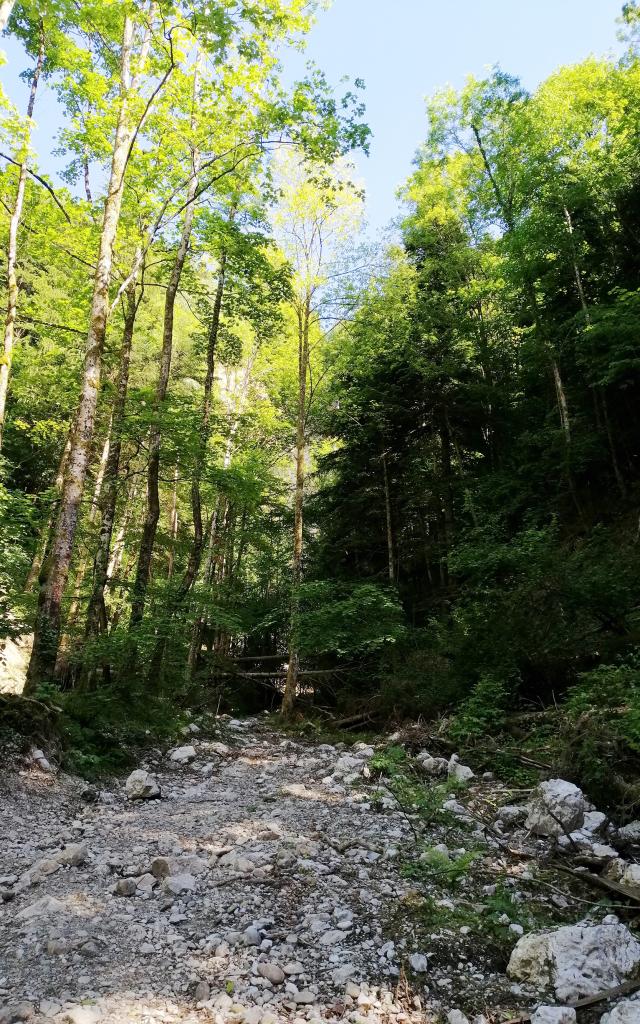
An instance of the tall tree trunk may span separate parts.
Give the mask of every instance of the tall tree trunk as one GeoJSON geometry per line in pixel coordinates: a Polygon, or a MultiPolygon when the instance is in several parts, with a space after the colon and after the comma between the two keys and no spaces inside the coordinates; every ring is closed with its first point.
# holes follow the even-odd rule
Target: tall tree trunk
{"type": "Polygon", "coordinates": [[[182,601],[190,591],[195,581],[200,567],[204,540],[202,518],[201,480],[205,465],[213,402],[213,388],[215,376],[216,358],[226,273],[227,255],[223,252],[221,256],[217,287],[208,339],[207,354],[207,367],[205,379],[198,447],[191,489],[194,538],[189,562],[178,593],[178,602],[182,601]]]}
{"type": "Polygon", "coordinates": [[[67,461],[71,445],[71,432],[69,431],[65,445],[59,463],[54,485],[55,498],[52,499],[46,522],[41,531],[39,540],[25,583],[25,592],[30,593],[33,589],[38,578],[48,550],[52,526],[57,516],[57,507],[62,490],[67,461]]]}
{"type": "MultiPolygon", "coordinates": [[[[94,283],[81,393],[74,424],[71,448],[49,559],[40,593],[26,689],[31,693],[41,681],[53,675],[59,641],[62,600],[69,573],[78,518],[89,461],[100,384],[102,356],[109,310],[109,294],[114,246],[120,215],[126,169],[134,131],[129,114],[129,96],[135,85],[131,80],[131,64],[134,33],[132,20],[128,15],[124,21],[120,74],[120,102],[94,283]]],[[[142,64],[148,50],[148,43],[143,47],[142,64]]]]}
{"type": "Polygon", "coordinates": [[[159,481],[160,471],[161,427],[159,418],[166,398],[172,357],[175,303],[188,250],[193,222],[198,179],[198,153],[193,153],[194,172],[189,180],[182,231],[165,297],[161,358],[155,400],[155,421],[150,429],[147,477],[147,510],[140,545],[133,594],[130,622],[130,630],[135,630],[142,621],[150,575],[152,556],[160,513],[159,481]]]}
{"type": "MultiPolygon", "coordinates": [[[[232,460],[236,436],[249,389],[253,367],[259,348],[259,341],[254,346],[247,362],[235,408],[233,420],[227,441],[222,467],[224,472],[228,470],[232,460]]],[[[213,513],[210,523],[204,579],[206,585],[211,586],[215,578],[217,544],[220,534],[224,532],[224,526],[226,511],[222,515],[223,503],[222,497],[213,513]],[[223,528],[219,529],[222,522],[223,528]]],[[[195,672],[202,643],[202,632],[205,625],[205,617],[200,609],[194,620],[187,664],[187,674],[191,675],[195,672]]]]}
{"type": "MultiPolygon", "coordinates": [[[[202,514],[201,480],[205,464],[213,400],[213,387],[215,376],[216,357],[226,273],[227,255],[223,251],[221,258],[216,292],[208,336],[207,353],[207,361],[198,444],[191,488],[192,517],[194,532],[192,545],[186,569],[174,596],[169,611],[169,621],[175,615],[188,596],[196,580],[200,567],[204,545],[204,534],[202,514]]],[[[158,639],[151,662],[149,675],[151,679],[159,677],[164,659],[167,636],[165,631],[158,639]]],[[[191,664],[195,625],[194,623],[187,664],[191,664]]]]}
{"type": "Polygon", "coordinates": [[[282,713],[285,718],[291,717],[294,712],[297,694],[300,665],[298,640],[300,601],[300,587],[302,575],[304,493],[305,475],[305,430],[307,386],[307,376],[309,361],[309,333],[311,312],[310,308],[311,296],[307,293],[304,303],[298,311],[298,398],[295,464],[296,470],[294,504],[294,525],[292,571],[292,588],[290,624],[289,657],[282,704],[282,713]]]}
{"type": "MultiPolygon", "coordinates": [[[[67,673],[69,666],[69,657],[72,645],[73,635],[79,614],[82,598],[82,591],[89,564],[89,556],[85,553],[81,559],[76,573],[73,592],[58,650],[55,669],[56,676],[60,677],[67,673]]],[[[103,447],[94,486],[94,492],[88,517],[88,525],[92,526],[96,519],[110,449],[113,420],[112,415],[103,447]]]]}
{"type": "MultiPolygon", "coordinates": [[[[18,173],[18,181],[13,209],[10,220],[7,254],[7,290],[8,294],[4,333],[3,359],[0,363],[0,451],[2,447],[8,390],[14,349],[15,329],[19,290],[17,271],[18,249],[18,232],[22,214],[28,169],[28,147],[31,134],[33,114],[38,86],[44,61],[44,47],[45,41],[43,23],[40,19],[40,43],[37,61],[31,79],[30,93],[27,108],[27,123],[26,136],[23,143],[25,151],[18,173]]],[[[2,9],[7,4],[0,6],[0,23],[2,19],[2,9]]]]}
{"type": "Polygon", "coordinates": [[[104,474],[104,483],[100,501],[101,524],[94,561],[92,590],[88,607],[85,634],[87,638],[96,637],[106,626],[105,590],[108,579],[112,537],[116,512],[124,424],[129,378],[132,344],[136,317],[143,294],[143,288],[136,299],[136,284],[134,279],[129,285],[126,292],[125,315],[119,365],[119,377],[112,412],[111,442],[104,474]]]}
{"type": "Polygon", "coordinates": [[[443,485],[442,506],[442,512],[444,531],[444,551],[442,559],[442,564],[444,568],[444,578],[448,584],[449,578],[448,558],[453,544],[453,536],[454,520],[452,486],[451,482],[452,472],[451,447],[451,437],[448,416],[446,410],[442,410],[440,420],[441,464],[440,468],[443,485]]]}
{"type": "Polygon", "coordinates": [[[179,523],[178,505],[178,489],[179,473],[177,465],[174,471],[172,501],[170,517],[170,544],[168,560],[167,579],[171,580],[173,574],[179,523]]]}
{"type": "Polygon", "coordinates": [[[391,507],[391,501],[388,470],[386,452],[383,452],[381,457],[382,461],[385,507],[386,529],[388,564],[388,575],[390,583],[393,584],[395,580],[395,570],[393,530],[391,507]]]}

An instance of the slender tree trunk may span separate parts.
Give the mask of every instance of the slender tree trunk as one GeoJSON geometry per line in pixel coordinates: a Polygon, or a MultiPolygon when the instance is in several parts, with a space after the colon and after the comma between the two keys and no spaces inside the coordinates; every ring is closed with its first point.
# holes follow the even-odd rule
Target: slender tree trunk
{"type": "MultiPolygon", "coordinates": [[[[256,343],[246,365],[237,401],[234,417],[227,442],[223,463],[223,471],[227,471],[231,463],[236,435],[249,389],[253,367],[259,348],[259,343],[256,343]]],[[[218,524],[223,521],[219,507],[214,510],[210,524],[207,559],[204,575],[205,583],[210,586],[214,580],[216,565],[216,552],[219,533],[218,524]]],[[[194,620],[187,664],[187,673],[191,676],[196,669],[202,643],[202,632],[205,625],[205,619],[201,610],[194,620]]],[[[210,364],[209,369],[212,385],[214,364],[210,364]]],[[[222,301],[222,291],[219,284],[220,304],[222,301]]],[[[215,356],[215,346],[210,355],[215,356]]]]}
{"type": "MultiPolygon", "coordinates": [[[[80,507],[90,455],[100,383],[102,358],[109,307],[109,295],[114,245],[119,221],[127,163],[134,132],[129,113],[129,97],[138,84],[130,77],[134,33],[132,19],[127,15],[124,22],[120,74],[120,102],[93,291],[81,392],[73,429],[71,448],[48,563],[44,568],[44,580],[41,587],[34,633],[34,642],[28,673],[26,691],[33,692],[39,682],[53,676],[60,633],[62,600],[69,573],[80,507]]],[[[144,65],[150,42],[150,29],[141,48],[140,65],[144,65]]]]}
{"type": "Polygon", "coordinates": [[[69,455],[71,443],[71,432],[69,432],[59,463],[54,485],[55,499],[52,499],[50,508],[47,518],[46,524],[42,529],[38,545],[34,554],[28,575],[25,582],[25,592],[30,593],[33,589],[38,578],[48,550],[52,526],[57,514],[57,507],[62,489],[67,460],[69,455]]]}
{"type": "MultiPolygon", "coordinates": [[[[18,181],[14,205],[10,220],[7,254],[7,289],[8,295],[5,321],[3,357],[0,363],[0,450],[2,448],[8,391],[13,355],[15,336],[15,323],[18,303],[19,287],[17,271],[18,249],[18,232],[22,214],[28,168],[27,164],[28,156],[27,149],[31,133],[31,125],[39,81],[44,61],[44,27],[41,19],[40,24],[40,45],[36,65],[32,75],[27,111],[27,129],[24,143],[25,151],[18,173],[18,181]]],[[[3,8],[7,6],[5,2],[0,9],[0,23],[3,8]]]]}
{"type": "Polygon", "coordinates": [[[175,303],[188,250],[193,222],[198,179],[198,153],[193,153],[194,171],[189,183],[181,235],[165,297],[162,346],[155,402],[155,420],[149,433],[149,450],[147,476],[147,510],[140,545],[133,594],[130,622],[130,630],[135,630],[142,621],[150,575],[152,556],[160,513],[159,481],[160,471],[161,430],[159,417],[166,398],[172,357],[175,303]]]}
{"type": "Polygon", "coordinates": [[[393,531],[390,492],[388,470],[386,452],[383,452],[381,457],[382,461],[384,490],[386,527],[388,563],[388,575],[390,583],[393,584],[395,580],[393,531]]]}
{"type": "Polygon", "coordinates": [[[295,463],[296,470],[294,504],[294,527],[292,569],[292,590],[290,624],[289,659],[282,704],[282,713],[285,718],[291,717],[294,712],[297,694],[300,666],[298,639],[300,604],[300,587],[302,575],[304,493],[305,475],[305,429],[308,367],[309,358],[310,296],[308,293],[303,305],[298,312],[298,400],[295,463]]]}
{"type": "Polygon", "coordinates": [[[91,204],[93,201],[90,185],[89,162],[86,153],[83,158],[83,176],[86,200],[91,204]]]}
{"type": "Polygon", "coordinates": [[[440,430],[441,452],[441,475],[443,483],[442,511],[444,528],[444,555],[442,561],[445,570],[444,577],[448,583],[449,578],[448,565],[448,560],[453,541],[454,520],[452,486],[451,482],[452,472],[451,449],[451,438],[447,413],[444,409],[441,416],[440,430]]]}
{"type": "MultiPolygon", "coordinates": [[[[69,656],[71,649],[73,636],[81,605],[83,587],[89,564],[89,556],[85,553],[80,561],[75,578],[73,593],[60,642],[56,661],[55,672],[58,677],[65,675],[69,667],[69,656]]],[[[113,419],[112,415],[99,463],[95,481],[94,492],[88,517],[88,525],[92,526],[96,519],[98,511],[101,492],[110,448],[113,419]]]]}
{"type": "MultiPolygon", "coordinates": [[[[202,637],[205,624],[205,617],[201,607],[196,616],[192,627],[190,644],[187,662],[187,677],[192,677],[197,669],[202,643],[202,637]]],[[[204,573],[204,581],[207,586],[211,585],[214,573],[218,515],[219,510],[217,506],[213,512],[209,527],[207,550],[207,556],[204,573]]],[[[222,501],[220,497],[218,504],[222,501]]]]}
{"type": "Polygon", "coordinates": [[[194,539],[188,565],[178,593],[178,601],[181,602],[191,590],[199,571],[204,541],[202,515],[201,480],[205,465],[213,401],[213,390],[221,314],[225,283],[227,256],[223,252],[221,259],[217,287],[208,339],[207,356],[207,366],[204,389],[198,450],[192,483],[192,510],[194,530],[194,539]]]}
{"type": "Polygon", "coordinates": [[[100,503],[101,524],[94,561],[92,590],[88,607],[85,634],[87,638],[94,637],[103,630],[107,619],[105,604],[105,590],[108,579],[112,537],[116,513],[123,434],[129,378],[131,354],[135,323],[143,292],[136,299],[136,284],[133,280],[127,288],[122,342],[119,365],[119,375],[112,413],[111,442],[105,469],[104,482],[100,503]]]}
{"type": "Polygon", "coordinates": [[[170,517],[170,536],[171,540],[169,552],[167,574],[168,581],[172,578],[174,569],[175,555],[179,523],[179,518],[177,506],[179,473],[177,466],[174,471],[172,501],[170,517]]]}
{"type": "Polygon", "coordinates": [[[241,571],[247,542],[247,533],[248,509],[245,507],[242,512],[240,527],[240,537],[233,575],[235,579],[241,571]]]}

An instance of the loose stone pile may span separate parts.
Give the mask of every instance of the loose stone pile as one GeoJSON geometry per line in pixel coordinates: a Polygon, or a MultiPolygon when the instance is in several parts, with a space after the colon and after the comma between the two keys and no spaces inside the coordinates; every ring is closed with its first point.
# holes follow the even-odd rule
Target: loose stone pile
{"type": "MultiPolygon", "coordinates": [[[[79,780],[55,775],[35,757],[27,769],[7,774],[0,795],[4,845],[0,874],[0,1024],[21,1020],[82,1024],[141,1021],[266,1024],[336,1021],[409,1024],[446,1018],[450,1024],[464,1024],[486,1006],[536,1008],[535,1024],[574,1024],[575,1012],[556,1005],[624,982],[640,971],[640,946],[624,924],[611,915],[524,934],[524,926],[507,913],[501,924],[513,950],[507,971],[482,957],[472,926],[454,924],[458,901],[478,908],[488,889],[485,876],[460,869],[457,889],[446,895],[437,879],[416,888],[415,873],[436,863],[453,872],[473,847],[483,868],[501,861],[504,837],[519,838],[535,852],[551,842],[590,852],[610,871],[640,886],[636,865],[621,858],[610,842],[632,851],[640,839],[640,826],[615,833],[572,784],[557,779],[542,784],[525,805],[505,803],[505,788],[491,779],[478,779],[455,755],[447,760],[422,751],[413,761],[427,788],[441,777],[458,787],[427,836],[417,834],[412,808],[404,808],[373,766],[374,748],[361,742],[347,749],[284,739],[261,721],[227,722],[223,739],[209,740],[195,723],[185,729],[189,744],[152,755],[127,778],[97,795],[79,780]],[[432,898],[438,922],[427,931],[415,925],[412,908],[432,898]],[[488,830],[477,811],[488,802],[502,802],[488,830]]],[[[640,1022],[640,1001],[630,997],[609,1008],[601,1024],[640,1022]]],[[[525,874],[509,880],[516,907],[521,894],[525,874]]]]}

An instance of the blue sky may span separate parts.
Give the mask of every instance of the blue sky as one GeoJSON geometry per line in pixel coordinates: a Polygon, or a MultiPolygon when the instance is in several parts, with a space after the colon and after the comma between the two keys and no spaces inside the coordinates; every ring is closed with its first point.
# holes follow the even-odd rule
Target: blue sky
{"type": "MultiPolygon", "coordinates": [[[[617,49],[615,22],[622,8],[622,0],[450,0],[334,0],[333,8],[321,14],[309,38],[306,55],[291,54],[286,57],[287,79],[303,73],[305,61],[310,59],[324,69],[337,90],[342,76],[362,77],[366,83],[367,120],[373,131],[370,158],[358,158],[359,173],[366,183],[368,218],[372,231],[385,226],[397,212],[396,189],[410,173],[413,156],[425,132],[424,98],[445,84],[461,86],[469,72],[479,76],[487,66],[498,63],[509,72],[519,75],[526,86],[532,88],[558,66],[579,61],[591,53],[601,55],[617,49]]],[[[53,174],[57,162],[49,157],[58,120],[54,94],[45,91],[39,98],[36,119],[40,126],[34,140],[41,167],[53,174]]],[[[16,76],[23,67],[18,46],[8,39],[2,42],[10,62],[1,72],[8,93],[25,109],[26,89],[16,76]]]]}
{"type": "Polygon", "coordinates": [[[424,98],[443,85],[461,86],[469,72],[481,77],[484,67],[499,63],[504,69],[519,76],[530,89],[560,65],[574,63],[593,53],[601,55],[618,48],[616,20],[623,6],[621,0],[421,0],[335,0],[332,9],[321,14],[308,42],[307,57],[315,61],[336,85],[343,74],[365,79],[368,122],[374,133],[370,157],[357,160],[367,188],[369,222],[372,230],[385,225],[397,212],[396,189],[411,172],[411,162],[425,131],[424,98]]]}

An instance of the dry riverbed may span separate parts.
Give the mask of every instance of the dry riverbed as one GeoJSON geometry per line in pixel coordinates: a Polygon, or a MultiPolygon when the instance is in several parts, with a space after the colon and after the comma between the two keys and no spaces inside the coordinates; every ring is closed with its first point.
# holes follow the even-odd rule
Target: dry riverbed
{"type": "MultiPolygon", "coordinates": [[[[44,757],[8,766],[0,786],[0,817],[3,835],[0,889],[0,1021],[133,1022],[273,1024],[329,1021],[378,1022],[495,1021],[534,1012],[540,1004],[558,1008],[635,980],[640,971],[640,946],[626,926],[628,899],[602,893],[556,868],[559,858],[572,870],[588,870],[633,892],[638,835],[619,833],[566,782],[535,794],[515,791],[491,777],[478,778],[454,759],[448,763],[417,751],[400,736],[378,745],[335,746],[282,737],[265,719],[227,721],[185,735],[182,749],[148,752],[133,780],[119,779],[99,792],[51,768],[44,757]]],[[[640,1002],[629,994],[579,1010],[577,1020],[617,1024],[640,1022],[640,1002]]],[[[540,1010],[535,1024],[573,1024],[575,1011],[540,1010]]]]}

